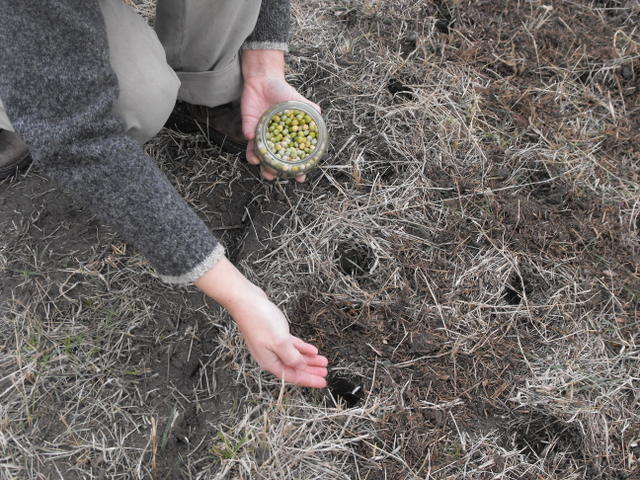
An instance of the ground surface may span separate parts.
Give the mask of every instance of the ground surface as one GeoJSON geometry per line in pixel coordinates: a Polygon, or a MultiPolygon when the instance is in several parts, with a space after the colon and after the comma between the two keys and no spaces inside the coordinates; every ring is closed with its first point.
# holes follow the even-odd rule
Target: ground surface
{"type": "MultiPolygon", "coordinates": [[[[324,392],[285,387],[258,370],[247,355],[227,315],[192,289],[174,290],[160,284],[142,258],[51,186],[34,168],[0,184],[0,478],[462,479],[640,479],[640,335],[639,331],[640,251],[640,5],[634,1],[373,1],[294,2],[294,35],[288,60],[290,81],[323,107],[332,137],[330,157],[305,185],[262,182],[242,158],[222,154],[202,136],[164,131],[146,147],[186,198],[224,241],[231,257],[286,310],[295,333],[316,344],[331,359],[332,388],[324,392]]],[[[143,15],[151,16],[154,2],[136,2],[143,15]]]]}

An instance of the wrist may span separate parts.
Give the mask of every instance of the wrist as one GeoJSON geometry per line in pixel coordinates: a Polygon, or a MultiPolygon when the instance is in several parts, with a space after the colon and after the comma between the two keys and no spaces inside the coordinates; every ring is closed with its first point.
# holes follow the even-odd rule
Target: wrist
{"type": "Polygon", "coordinates": [[[245,81],[250,80],[264,78],[280,78],[284,79],[284,68],[285,64],[284,57],[284,52],[280,50],[244,50],[242,53],[242,71],[245,81]]]}
{"type": "Polygon", "coordinates": [[[263,291],[249,280],[226,258],[222,258],[206,273],[194,282],[194,285],[226,309],[233,316],[236,311],[250,303],[254,302],[257,297],[266,297],[263,291]]]}

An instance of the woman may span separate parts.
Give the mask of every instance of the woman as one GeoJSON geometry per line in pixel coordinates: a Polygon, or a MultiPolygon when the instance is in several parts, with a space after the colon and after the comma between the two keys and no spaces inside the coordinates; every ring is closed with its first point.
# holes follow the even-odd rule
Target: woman
{"type": "MultiPolygon", "coordinates": [[[[284,53],[288,36],[289,0],[228,2],[223,0],[158,0],[155,32],[120,0],[43,0],[36,2],[0,0],[0,123],[4,170],[24,158],[23,139],[41,170],[66,193],[116,230],[151,262],[163,280],[172,284],[193,284],[231,312],[255,361],[264,369],[293,384],[319,388],[326,387],[327,361],[313,346],[290,334],[286,319],[260,288],[252,284],[225,258],[224,249],[139,146],[161,129],[179,98],[183,112],[206,116],[213,137],[225,140],[228,145],[245,145],[249,162],[259,164],[250,145],[258,118],[271,104],[286,100],[305,100],[284,80],[284,53]]],[[[263,178],[274,179],[274,173],[262,168],[263,178]]]]}

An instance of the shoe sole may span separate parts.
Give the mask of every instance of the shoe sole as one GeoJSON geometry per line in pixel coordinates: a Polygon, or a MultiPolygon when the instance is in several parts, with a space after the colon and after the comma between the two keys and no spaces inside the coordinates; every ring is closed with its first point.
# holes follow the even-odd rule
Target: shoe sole
{"type": "Polygon", "coordinates": [[[212,128],[208,128],[196,119],[190,114],[182,112],[173,112],[165,124],[165,127],[178,132],[190,134],[199,133],[205,135],[210,142],[218,146],[224,153],[239,154],[245,153],[247,148],[247,142],[242,142],[234,141],[229,137],[212,128]]]}
{"type": "Polygon", "coordinates": [[[30,165],[32,161],[31,155],[27,152],[23,157],[16,161],[8,165],[0,167],[0,180],[3,180],[13,175],[17,172],[20,171],[30,165]]]}
{"type": "Polygon", "coordinates": [[[241,144],[233,140],[229,137],[225,135],[221,134],[214,130],[210,129],[207,133],[210,135],[208,137],[210,141],[216,145],[224,152],[234,154],[241,154],[246,152],[247,147],[247,143],[241,144]]]}

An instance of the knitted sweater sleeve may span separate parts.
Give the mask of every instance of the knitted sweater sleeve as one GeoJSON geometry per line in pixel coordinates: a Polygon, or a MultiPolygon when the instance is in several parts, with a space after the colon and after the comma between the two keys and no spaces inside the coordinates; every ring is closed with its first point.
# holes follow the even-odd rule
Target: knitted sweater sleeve
{"type": "Polygon", "coordinates": [[[261,49],[288,51],[288,42],[290,27],[290,0],[262,0],[258,19],[255,27],[252,33],[246,40],[242,49],[256,50],[261,49]]]}
{"type": "Polygon", "coordinates": [[[0,0],[0,91],[0,96],[16,131],[30,147],[33,159],[47,176],[76,201],[119,232],[123,238],[146,257],[166,282],[188,284],[211,268],[224,253],[222,247],[158,168],[135,141],[125,135],[125,126],[111,112],[118,95],[117,79],[110,65],[104,21],[97,0],[41,0],[34,2],[19,0],[0,0]]]}

